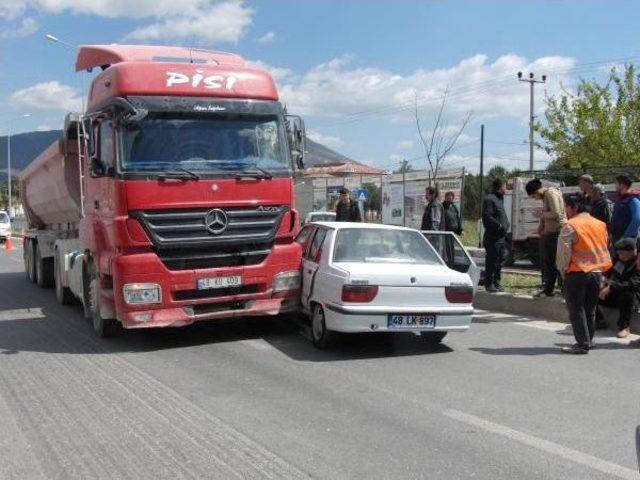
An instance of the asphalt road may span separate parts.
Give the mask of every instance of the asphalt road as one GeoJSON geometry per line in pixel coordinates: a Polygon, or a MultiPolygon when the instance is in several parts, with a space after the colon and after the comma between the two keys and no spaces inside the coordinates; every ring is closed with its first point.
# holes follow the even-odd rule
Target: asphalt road
{"type": "Polygon", "coordinates": [[[450,335],[442,346],[429,349],[418,337],[369,335],[346,338],[334,351],[317,352],[297,327],[278,321],[242,321],[231,324],[204,324],[182,329],[128,332],[107,342],[94,338],[78,307],[58,307],[52,291],[43,291],[24,280],[20,248],[9,254],[0,250],[0,479],[61,478],[157,478],[494,479],[638,479],[633,429],[640,423],[640,353],[611,338],[599,338],[600,348],[583,357],[559,355],[557,346],[573,339],[564,325],[480,311],[469,333],[450,335]]]}

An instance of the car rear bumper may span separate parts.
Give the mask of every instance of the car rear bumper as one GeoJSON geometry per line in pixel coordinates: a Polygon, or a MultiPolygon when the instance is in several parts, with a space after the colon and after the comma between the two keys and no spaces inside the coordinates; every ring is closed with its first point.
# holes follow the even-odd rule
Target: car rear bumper
{"type": "Polygon", "coordinates": [[[329,330],[347,333],[370,332],[409,332],[432,331],[463,331],[468,330],[471,324],[473,312],[473,306],[448,307],[444,308],[406,307],[344,306],[346,305],[327,304],[324,309],[326,326],[329,330]],[[389,314],[436,314],[436,327],[424,327],[388,328],[387,323],[389,314]]]}

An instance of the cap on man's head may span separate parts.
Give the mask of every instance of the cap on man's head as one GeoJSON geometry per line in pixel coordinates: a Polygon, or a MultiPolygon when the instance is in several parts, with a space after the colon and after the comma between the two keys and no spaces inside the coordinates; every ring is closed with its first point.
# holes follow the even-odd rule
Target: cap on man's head
{"type": "Polygon", "coordinates": [[[615,247],[616,251],[636,251],[637,243],[636,245],[636,240],[632,238],[624,238],[615,243],[615,247]]]}
{"type": "Polygon", "coordinates": [[[578,179],[578,181],[583,180],[581,181],[585,181],[591,184],[595,183],[594,182],[594,180],[592,176],[588,174],[582,174],[578,179]]]}

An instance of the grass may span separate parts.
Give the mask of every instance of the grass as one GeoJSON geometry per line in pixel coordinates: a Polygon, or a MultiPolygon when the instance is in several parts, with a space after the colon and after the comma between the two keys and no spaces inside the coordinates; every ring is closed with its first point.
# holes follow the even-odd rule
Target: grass
{"type": "Polygon", "coordinates": [[[461,237],[461,240],[464,246],[473,247],[478,247],[478,225],[477,220],[473,220],[463,219],[463,233],[461,237]]]}
{"type": "Polygon", "coordinates": [[[539,276],[535,275],[526,275],[507,273],[502,273],[502,285],[506,292],[523,295],[531,295],[537,292],[540,288],[541,281],[539,276]]]}

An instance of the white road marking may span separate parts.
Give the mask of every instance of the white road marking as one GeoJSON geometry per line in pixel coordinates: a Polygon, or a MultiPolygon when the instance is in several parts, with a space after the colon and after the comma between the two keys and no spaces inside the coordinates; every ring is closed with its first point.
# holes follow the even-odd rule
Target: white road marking
{"type": "Polygon", "coordinates": [[[238,343],[249,346],[257,350],[270,350],[273,348],[269,343],[262,339],[252,339],[248,340],[243,340],[239,342],[238,343]]]}
{"type": "Polygon", "coordinates": [[[32,319],[45,318],[41,308],[30,308],[7,310],[0,310],[0,321],[23,320],[32,319]]]}
{"type": "MultiPolygon", "coordinates": [[[[515,430],[503,425],[492,422],[457,410],[450,409],[443,412],[444,415],[452,419],[494,434],[503,436],[525,445],[601,472],[613,477],[628,480],[638,480],[640,476],[636,471],[582,452],[566,447],[562,445],[515,430]]],[[[632,436],[630,432],[630,443],[632,436]]]]}

